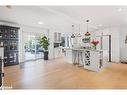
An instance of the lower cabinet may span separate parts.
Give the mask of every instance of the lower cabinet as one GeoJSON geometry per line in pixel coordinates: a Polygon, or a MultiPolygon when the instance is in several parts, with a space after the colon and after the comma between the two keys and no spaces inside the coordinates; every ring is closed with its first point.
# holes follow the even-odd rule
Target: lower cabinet
{"type": "Polygon", "coordinates": [[[63,57],[63,53],[61,48],[57,47],[59,48],[54,48],[54,58],[56,58],[63,57]]]}
{"type": "Polygon", "coordinates": [[[92,71],[100,71],[102,62],[101,55],[100,54],[102,53],[95,51],[90,50],[92,51],[87,51],[85,52],[85,56],[84,60],[85,60],[84,68],[92,71]]]}
{"type": "Polygon", "coordinates": [[[86,49],[82,50],[78,50],[70,49],[66,49],[66,52],[64,57],[65,61],[66,62],[72,64],[77,63],[81,65],[82,67],[83,65],[85,70],[86,69],[93,71],[97,71],[96,72],[100,71],[106,66],[105,63],[106,62],[104,56],[103,55],[103,51],[95,50],[84,50],[86,49]]]}

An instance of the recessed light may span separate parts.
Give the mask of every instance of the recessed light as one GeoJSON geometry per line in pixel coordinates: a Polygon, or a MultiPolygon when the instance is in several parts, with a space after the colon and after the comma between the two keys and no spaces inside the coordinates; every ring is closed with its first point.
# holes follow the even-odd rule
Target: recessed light
{"type": "Polygon", "coordinates": [[[122,10],[122,8],[119,8],[118,11],[121,12],[122,10]]]}
{"type": "Polygon", "coordinates": [[[101,24],[97,25],[100,27],[103,25],[101,24]]]}
{"type": "Polygon", "coordinates": [[[43,22],[39,21],[38,24],[45,24],[43,22]]]}

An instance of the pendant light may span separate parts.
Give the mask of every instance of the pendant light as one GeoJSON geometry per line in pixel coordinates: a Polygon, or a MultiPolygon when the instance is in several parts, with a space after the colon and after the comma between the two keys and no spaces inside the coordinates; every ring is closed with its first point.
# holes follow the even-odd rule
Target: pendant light
{"type": "Polygon", "coordinates": [[[72,33],[71,38],[75,38],[75,36],[73,32],[74,32],[74,25],[72,25],[72,33]]]}
{"type": "Polygon", "coordinates": [[[80,30],[80,23],[79,25],[79,30],[78,37],[81,37],[80,30]]]}
{"type": "Polygon", "coordinates": [[[90,33],[88,31],[88,26],[89,20],[86,20],[87,28],[87,33],[86,31],[85,36],[90,36],[90,33]]]}

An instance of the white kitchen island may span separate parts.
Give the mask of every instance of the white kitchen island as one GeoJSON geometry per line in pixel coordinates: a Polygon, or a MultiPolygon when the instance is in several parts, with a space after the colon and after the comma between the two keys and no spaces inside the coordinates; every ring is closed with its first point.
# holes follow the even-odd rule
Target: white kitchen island
{"type": "Polygon", "coordinates": [[[74,64],[78,63],[79,66],[79,64],[81,65],[86,69],[93,71],[97,71],[96,72],[103,70],[105,66],[106,62],[106,61],[103,55],[103,50],[98,50],[88,49],[84,49],[70,48],[64,48],[65,50],[65,55],[64,59],[65,57],[65,62],[72,64],[74,64]]]}

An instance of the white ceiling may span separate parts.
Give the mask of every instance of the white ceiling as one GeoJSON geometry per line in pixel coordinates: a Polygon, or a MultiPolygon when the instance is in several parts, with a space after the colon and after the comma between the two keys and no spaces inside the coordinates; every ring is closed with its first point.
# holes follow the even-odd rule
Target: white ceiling
{"type": "Polygon", "coordinates": [[[19,24],[31,26],[45,28],[51,28],[65,30],[70,29],[72,24],[81,24],[85,29],[86,25],[85,20],[88,19],[91,21],[89,23],[90,27],[88,27],[92,30],[97,29],[102,27],[117,26],[115,25],[127,24],[127,6],[13,6],[10,8],[4,7],[6,6],[1,6],[0,9],[0,20],[1,20],[18,23],[19,24]],[[45,24],[40,25],[37,23],[40,21],[41,21],[45,24]]]}

